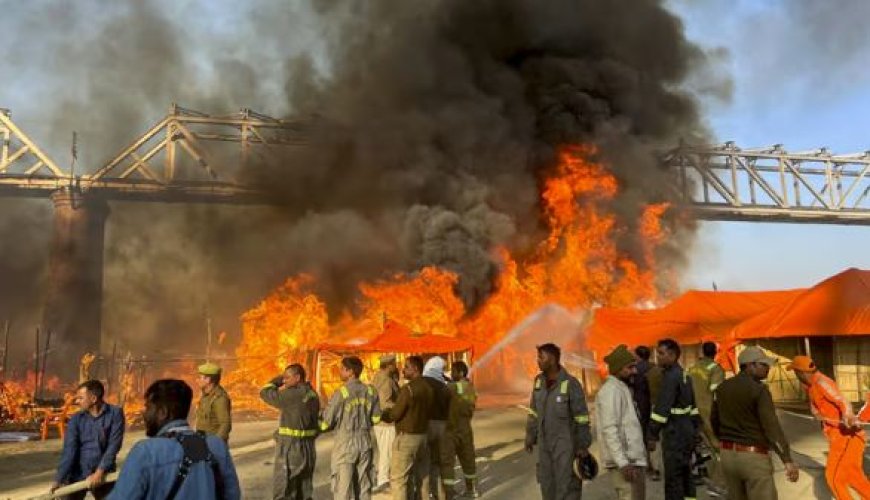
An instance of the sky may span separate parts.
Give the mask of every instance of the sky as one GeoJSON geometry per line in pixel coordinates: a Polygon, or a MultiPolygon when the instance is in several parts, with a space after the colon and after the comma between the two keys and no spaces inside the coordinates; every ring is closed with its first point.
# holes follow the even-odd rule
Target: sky
{"type": "MultiPolygon", "coordinates": [[[[705,117],[719,142],[731,140],[743,148],[784,144],[787,150],[798,151],[827,146],[833,153],[855,153],[870,150],[870,74],[866,70],[866,61],[870,59],[870,38],[861,24],[870,11],[870,2],[856,0],[820,2],[809,0],[676,0],[671,7],[682,15],[689,38],[709,49],[724,49],[723,64],[733,84],[730,100],[705,102],[705,117]]],[[[719,289],[751,290],[805,287],[849,267],[870,268],[870,227],[827,225],[770,223],[704,222],[683,285],[708,290],[715,281],[719,289]]]]}
{"type": "MultiPolygon", "coordinates": [[[[835,154],[870,150],[870,72],[866,72],[862,63],[870,59],[870,39],[863,24],[870,14],[870,1],[850,0],[671,0],[671,7],[683,17],[688,37],[705,47],[718,62],[716,79],[731,80],[731,96],[704,100],[706,122],[720,143],[731,139],[744,148],[782,143],[791,151],[828,146],[835,154]]],[[[709,289],[715,281],[719,289],[768,289],[805,287],[849,267],[870,268],[870,228],[857,226],[703,222],[689,266],[683,276],[683,287],[709,289]]],[[[58,89],[57,84],[28,73],[11,80],[27,84],[0,87],[0,107],[13,108],[15,120],[40,143],[47,132],[39,130],[39,106],[58,89]]],[[[188,0],[166,4],[179,16],[195,16],[188,33],[191,39],[203,31],[213,35],[238,33],[239,4],[223,0],[197,2],[188,0]]],[[[253,64],[264,74],[280,74],[281,70],[269,56],[270,46],[251,53],[238,53],[232,40],[211,49],[229,58],[253,58],[253,64]]],[[[275,43],[291,44],[299,50],[318,50],[317,35],[300,23],[298,30],[288,31],[286,39],[275,43]]],[[[4,47],[16,47],[0,59],[19,63],[28,53],[11,38],[13,31],[0,29],[0,41],[4,47]]],[[[42,26],[26,44],[39,44],[41,39],[56,36],[42,26]]],[[[280,88],[259,89],[261,102],[271,102],[267,97],[281,92],[280,88]]],[[[46,145],[53,157],[62,157],[67,146],[46,145]]],[[[0,0],[0,12],[19,4],[10,0],[0,0]]],[[[88,78],[84,70],[72,70],[68,78],[88,78]]],[[[16,21],[40,24],[22,15],[16,21]]],[[[186,92],[195,91],[196,82],[188,82],[186,92]]],[[[277,115],[287,110],[262,110],[277,115]]],[[[287,20],[259,20],[263,22],[281,22],[287,20]]]]}

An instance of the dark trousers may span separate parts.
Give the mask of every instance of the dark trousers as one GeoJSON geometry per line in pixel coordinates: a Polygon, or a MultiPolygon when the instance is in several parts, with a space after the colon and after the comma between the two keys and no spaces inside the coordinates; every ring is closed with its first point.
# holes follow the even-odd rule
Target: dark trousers
{"type": "Polygon", "coordinates": [[[663,430],[662,450],[664,474],[665,500],[682,500],[696,497],[696,488],[691,472],[691,457],[694,446],[694,440],[695,432],[694,427],[687,417],[672,417],[672,419],[663,430]],[[681,420],[686,419],[685,425],[681,420]]]}

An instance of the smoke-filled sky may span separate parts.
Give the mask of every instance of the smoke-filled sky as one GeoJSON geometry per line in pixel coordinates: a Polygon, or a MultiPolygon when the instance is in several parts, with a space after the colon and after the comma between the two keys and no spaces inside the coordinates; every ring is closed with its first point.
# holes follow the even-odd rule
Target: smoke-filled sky
{"type": "MultiPolygon", "coordinates": [[[[62,165],[68,164],[71,130],[78,131],[81,169],[91,170],[163,115],[170,102],[218,114],[248,107],[276,116],[315,113],[324,118],[310,139],[316,147],[260,167],[256,179],[269,188],[279,208],[115,205],[107,228],[105,328],[126,338],[157,339],[172,331],[204,329],[206,308],[214,315],[217,329],[236,330],[238,314],[291,273],[309,269],[320,275],[324,293],[333,304],[346,304],[356,281],[434,263],[462,274],[461,296],[471,308],[486,294],[495,268],[487,249],[500,243],[523,251],[540,228],[535,209],[535,185],[558,143],[590,139],[600,144],[626,189],[615,208],[630,226],[639,204],[668,198],[649,152],[687,137],[709,135],[751,146],[779,142],[798,147],[828,145],[835,151],[867,149],[858,117],[870,104],[860,65],[870,48],[847,24],[864,18],[862,1],[830,2],[831,10],[812,1],[673,1],[695,46],[683,38],[681,23],[652,0],[531,2],[522,0],[389,2],[250,2],[210,1],[68,2],[0,0],[0,45],[13,48],[0,54],[0,106],[13,109],[13,118],[62,165]]],[[[689,248],[686,284],[703,287],[770,288],[805,285],[845,267],[870,265],[858,249],[870,242],[865,230],[834,227],[703,223],[700,244],[689,248]]],[[[1,200],[0,232],[17,236],[0,250],[1,298],[0,312],[33,320],[14,299],[39,288],[51,215],[47,203],[1,200]]],[[[630,253],[637,243],[626,238],[619,246],[630,253]]]]}

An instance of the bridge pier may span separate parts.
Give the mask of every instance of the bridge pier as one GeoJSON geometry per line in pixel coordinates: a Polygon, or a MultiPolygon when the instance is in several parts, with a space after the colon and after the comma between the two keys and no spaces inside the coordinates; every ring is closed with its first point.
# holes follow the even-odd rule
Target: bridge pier
{"type": "Polygon", "coordinates": [[[51,199],[54,205],[54,220],[46,298],[43,315],[43,328],[45,332],[52,331],[51,349],[48,359],[48,370],[65,378],[75,377],[81,356],[87,351],[99,353],[101,341],[101,319],[103,292],[103,267],[105,223],[109,213],[108,205],[104,199],[87,195],[74,188],[65,188],[52,194],[51,199]]]}

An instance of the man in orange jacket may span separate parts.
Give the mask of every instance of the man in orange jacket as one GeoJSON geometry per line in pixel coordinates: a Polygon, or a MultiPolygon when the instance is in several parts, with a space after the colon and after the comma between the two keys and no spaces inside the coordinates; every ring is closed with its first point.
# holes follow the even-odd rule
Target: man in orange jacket
{"type": "Polygon", "coordinates": [[[858,424],[850,403],[841,394],[834,381],[819,372],[811,358],[804,356],[796,356],[786,368],[794,372],[806,389],[813,414],[821,421],[824,434],[829,440],[829,450],[825,475],[827,482],[836,500],[848,500],[852,499],[849,489],[851,485],[863,498],[870,499],[870,483],[863,471],[863,455],[865,444],[865,434],[858,424]]]}

